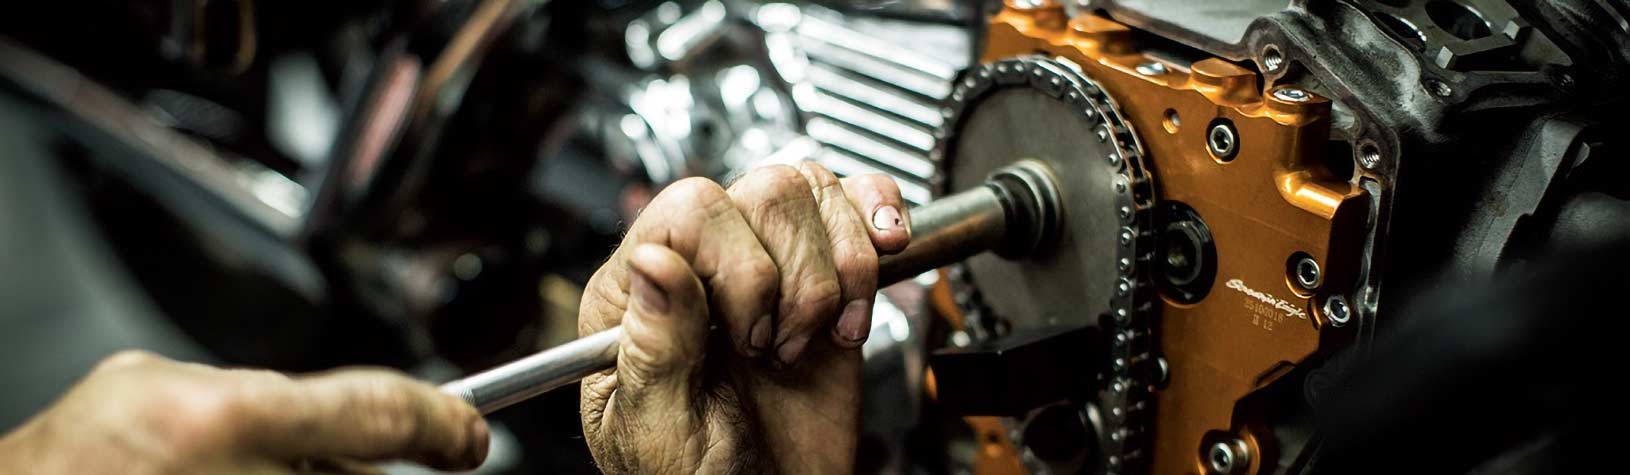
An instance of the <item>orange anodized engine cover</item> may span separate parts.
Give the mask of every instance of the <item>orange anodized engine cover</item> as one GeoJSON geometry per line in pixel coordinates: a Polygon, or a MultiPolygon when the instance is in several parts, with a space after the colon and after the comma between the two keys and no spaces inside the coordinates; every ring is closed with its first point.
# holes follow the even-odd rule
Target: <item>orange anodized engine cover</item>
{"type": "Polygon", "coordinates": [[[1153,306],[1155,351],[1168,362],[1167,384],[1152,391],[1153,414],[1143,432],[1142,464],[1155,474],[1207,473],[1206,449],[1216,442],[1238,438],[1252,455],[1237,473],[1268,473],[1277,457],[1270,433],[1241,400],[1286,374],[1315,353],[1352,339],[1352,326],[1333,325],[1318,304],[1353,287],[1361,266],[1362,229],[1370,201],[1361,187],[1330,172],[1322,157],[1330,132],[1330,101],[1311,93],[1268,86],[1257,72],[1215,57],[1187,63],[1169,61],[1142,49],[1127,26],[1088,13],[1071,18],[1056,2],[1033,6],[1010,3],[990,20],[981,62],[1037,54],[1072,63],[1116,100],[1143,143],[1156,203],[1181,202],[1203,218],[1215,243],[1215,279],[1203,298],[1186,304],[1162,293],[1153,306]],[[1235,152],[1221,158],[1212,151],[1209,125],[1223,119],[1233,123],[1235,152]],[[1293,273],[1304,257],[1317,265],[1318,277],[1312,285],[1299,285],[1293,273]]]}

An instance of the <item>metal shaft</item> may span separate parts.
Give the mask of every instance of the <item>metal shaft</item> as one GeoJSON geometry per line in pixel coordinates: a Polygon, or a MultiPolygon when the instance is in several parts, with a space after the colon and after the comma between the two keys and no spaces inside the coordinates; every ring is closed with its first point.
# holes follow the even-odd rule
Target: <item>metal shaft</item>
{"type": "MultiPolygon", "coordinates": [[[[1037,206],[1053,197],[1037,197],[1036,189],[1051,189],[1050,174],[1027,174],[1042,185],[1003,180],[1001,171],[986,185],[945,197],[910,211],[912,241],[903,252],[879,259],[879,286],[886,286],[961,260],[984,251],[1008,247],[1011,242],[1034,242],[1042,240],[1040,236],[1029,236],[1052,228],[1032,224],[1038,214],[1056,213],[1057,207],[1037,206]]],[[[610,368],[616,364],[622,328],[617,326],[442,386],[442,390],[460,397],[486,414],[579,380],[590,374],[610,368]]]]}

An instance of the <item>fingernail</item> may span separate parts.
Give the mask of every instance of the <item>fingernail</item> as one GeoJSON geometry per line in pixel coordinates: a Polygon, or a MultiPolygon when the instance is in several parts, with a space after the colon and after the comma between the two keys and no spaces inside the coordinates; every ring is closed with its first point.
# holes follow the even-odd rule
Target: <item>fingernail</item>
{"type": "Polygon", "coordinates": [[[644,310],[656,313],[666,313],[668,302],[666,294],[639,271],[631,269],[629,273],[630,285],[630,295],[639,302],[639,304],[644,310]]]}
{"type": "Polygon", "coordinates": [[[749,345],[756,351],[762,351],[768,348],[771,331],[771,319],[769,315],[763,315],[757,319],[750,330],[749,339],[749,345]]]}
{"type": "Polygon", "coordinates": [[[483,418],[478,418],[470,425],[470,454],[472,462],[478,465],[486,458],[488,452],[489,442],[489,430],[488,425],[483,418]]]}
{"type": "Polygon", "coordinates": [[[899,228],[903,226],[902,217],[901,212],[895,207],[891,205],[880,207],[874,211],[872,218],[873,227],[879,230],[887,230],[899,228]]]}
{"type": "Polygon", "coordinates": [[[865,340],[867,336],[866,320],[865,316],[871,305],[869,301],[862,299],[858,299],[849,302],[845,307],[840,317],[837,328],[840,337],[850,342],[860,342],[865,340]]]}
{"type": "Polygon", "coordinates": [[[785,365],[790,365],[794,363],[804,349],[808,342],[810,337],[807,335],[798,335],[790,338],[781,345],[778,350],[778,356],[781,363],[785,365]]]}

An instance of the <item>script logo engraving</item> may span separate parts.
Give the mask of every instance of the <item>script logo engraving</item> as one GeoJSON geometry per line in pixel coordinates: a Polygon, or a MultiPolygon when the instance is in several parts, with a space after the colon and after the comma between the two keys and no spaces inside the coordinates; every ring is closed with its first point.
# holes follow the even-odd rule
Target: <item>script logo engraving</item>
{"type": "Polygon", "coordinates": [[[1227,281],[1225,286],[1248,296],[1266,306],[1284,313],[1285,316],[1293,316],[1300,319],[1307,319],[1308,317],[1305,311],[1290,302],[1267,293],[1250,288],[1240,279],[1235,278],[1227,281]]]}

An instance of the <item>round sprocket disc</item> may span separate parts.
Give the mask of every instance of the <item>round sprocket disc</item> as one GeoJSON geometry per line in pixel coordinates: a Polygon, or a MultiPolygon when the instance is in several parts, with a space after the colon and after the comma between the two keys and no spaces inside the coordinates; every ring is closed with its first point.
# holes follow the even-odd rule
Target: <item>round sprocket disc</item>
{"type": "Polygon", "coordinates": [[[1106,91],[1065,61],[1039,57],[1020,57],[993,62],[971,69],[957,85],[944,112],[946,123],[936,131],[944,192],[979,186],[994,170],[1024,159],[1039,161],[1051,170],[1059,195],[1061,223],[1057,241],[1018,261],[988,254],[966,260],[959,277],[970,325],[980,336],[999,336],[1004,329],[1098,326],[1106,339],[1108,361],[1083,363],[1104,370],[1078,376],[1096,381],[1098,390],[1086,411],[1103,415],[1095,418],[1102,451],[1094,458],[1106,473],[1136,472],[1130,460],[1138,451],[1148,384],[1133,367],[1149,359],[1147,344],[1134,344],[1150,334],[1149,297],[1139,271],[1152,247],[1145,243],[1153,204],[1137,138],[1106,91]]]}
{"type": "Polygon", "coordinates": [[[1014,261],[989,254],[968,259],[966,267],[991,310],[1014,327],[1095,324],[1101,315],[1112,315],[1121,310],[1130,311],[1131,276],[1139,229],[1131,185],[1142,170],[1127,160],[1137,160],[1136,145],[1123,139],[1130,133],[1117,119],[1102,91],[1065,66],[1047,59],[1007,60],[987,67],[993,79],[986,89],[969,88],[957,122],[955,133],[946,139],[945,176],[947,189],[958,190],[980,185],[993,170],[1025,158],[1042,161],[1054,171],[1063,205],[1062,231],[1056,245],[1024,260],[1014,261]]]}

